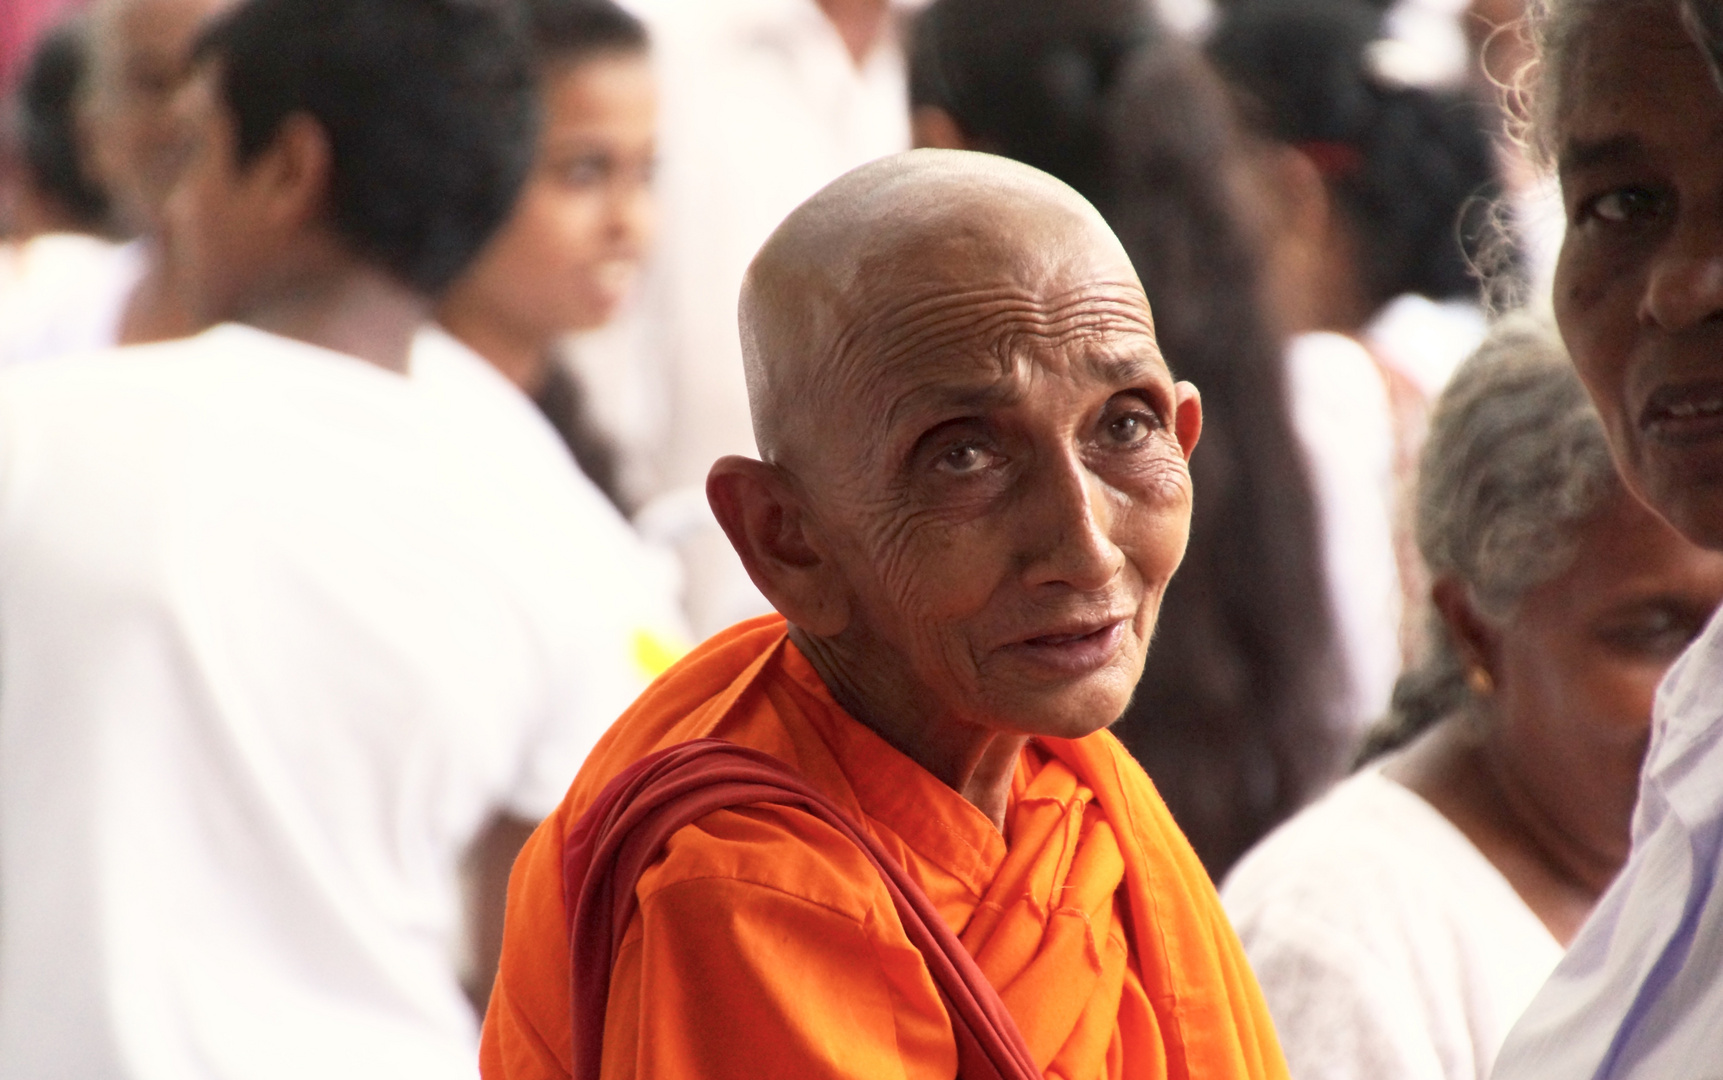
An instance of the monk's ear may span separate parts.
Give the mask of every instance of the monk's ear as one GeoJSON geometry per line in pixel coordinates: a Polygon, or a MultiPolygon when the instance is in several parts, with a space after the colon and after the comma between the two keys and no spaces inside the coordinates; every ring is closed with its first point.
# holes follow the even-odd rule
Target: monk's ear
{"type": "Polygon", "coordinates": [[[816,637],[836,637],[849,623],[848,592],[810,534],[808,514],[794,483],[776,466],[740,456],[726,456],[715,462],[707,478],[707,501],[756,587],[789,622],[816,637]]]}
{"type": "Polygon", "coordinates": [[[1192,383],[1178,381],[1175,385],[1174,434],[1188,462],[1200,438],[1203,424],[1203,417],[1200,393],[1192,383]]]}

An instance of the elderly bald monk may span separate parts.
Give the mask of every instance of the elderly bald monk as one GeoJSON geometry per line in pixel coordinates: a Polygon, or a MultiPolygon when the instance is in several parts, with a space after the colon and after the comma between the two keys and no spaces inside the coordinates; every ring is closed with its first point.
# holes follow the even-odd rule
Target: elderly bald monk
{"type": "Polygon", "coordinates": [[[1141,671],[1164,590],[1183,555],[1193,498],[1186,464],[1202,427],[1197,390],[1172,378],[1157,349],[1149,307],[1129,261],[1094,209],[1055,179],[1004,159],[955,151],[913,151],[853,170],[794,211],[759,252],[745,281],[740,316],[760,459],[722,458],[710,471],[708,497],[754,581],[781,614],[741,624],[707,642],[662,678],[611,729],[518,860],[511,883],[501,970],[485,1023],[481,1067],[490,1080],[553,1077],[1285,1077],[1285,1067],[1257,987],[1206,876],[1146,777],[1106,729],[1123,711],[1141,671]]]}

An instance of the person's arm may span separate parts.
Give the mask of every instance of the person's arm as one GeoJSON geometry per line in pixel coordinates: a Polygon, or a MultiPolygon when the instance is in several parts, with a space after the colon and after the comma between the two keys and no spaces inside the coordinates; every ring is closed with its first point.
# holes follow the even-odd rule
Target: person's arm
{"type": "Polygon", "coordinates": [[[479,1016],[485,1015],[501,955],[509,876],[517,856],[538,823],[504,813],[494,817],[469,849],[463,867],[463,882],[468,950],[462,981],[463,989],[479,1016]]]}

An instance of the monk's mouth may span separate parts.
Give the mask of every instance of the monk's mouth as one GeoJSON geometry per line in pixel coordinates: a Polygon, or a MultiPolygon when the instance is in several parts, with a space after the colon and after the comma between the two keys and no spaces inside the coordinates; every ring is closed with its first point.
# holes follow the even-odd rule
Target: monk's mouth
{"type": "Polygon", "coordinates": [[[1022,640],[1013,648],[1036,662],[1072,673],[1083,673],[1104,667],[1111,662],[1123,643],[1129,620],[1120,619],[1100,624],[1077,628],[1070,631],[1040,635],[1022,640]]]}

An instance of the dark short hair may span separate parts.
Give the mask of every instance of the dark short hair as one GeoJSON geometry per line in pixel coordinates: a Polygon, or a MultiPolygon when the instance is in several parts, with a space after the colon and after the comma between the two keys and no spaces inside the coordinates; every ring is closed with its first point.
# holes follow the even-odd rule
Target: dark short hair
{"type": "Polygon", "coordinates": [[[591,54],[605,52],[641,52],[648,47],[648,34],[643,23],[611,0],[523,0],[523,7],[535,60],[542,65],[581,60],[591,54]]]}
{"type": "Polygon", "coordinates": [[[195,47],[196,60],[219,62],[221,94],[235,121],[239,162],[247,163],[272,143],[287,116],[304,113],[321,125],[330,142],[333,162],[329,196],[329,224],[354,249],[426,295],[436,296],[459,276],[510,211],[534,156],[538,111],[530,60],[518,17],[497,0],[248,0],[206,29],[195,47]]]}
{"type": "Polygon", "coordinates": [[[89,35],[85,21],[76,18],[60,25],[42,38],[32,55],[16,92],[16,116],[21,154],[32,181],[39,190],[54,200],[82,227],[99,232],[107,223],[108,199],[101,187],[91,179],[81,153],[76,128],[77,103],[89,75],[89,35]]]}

